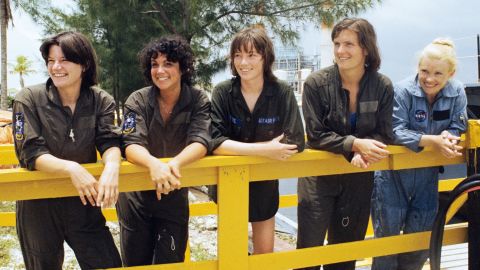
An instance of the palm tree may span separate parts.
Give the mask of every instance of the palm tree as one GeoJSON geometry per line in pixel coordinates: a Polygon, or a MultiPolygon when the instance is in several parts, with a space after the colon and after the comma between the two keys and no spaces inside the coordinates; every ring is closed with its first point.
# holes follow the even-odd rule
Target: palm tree
{"type": "Polygon", "coordinates": [[[0,0],[0,21],[1,49],[0,47],[1,53],[1,80],[0,109],[6,110],[8,106],[7,97],[8,99],[7,90],[7,34],[7,30],[8,24],[12,19],[12,13],[10,7],[10,0],[0,0]]]}
{"type": "Polygon", "coordinates": [[[24,86],[24,79],[23,77],[36,72],[34,69],[31,69],[33,62],[23,55],[18,55],[20,56],[17,56],[15,65],[11,64],[10,65],[12,69],[10,72],[12,74],[19,74],[20,85],[23,90],[24,86]]]}

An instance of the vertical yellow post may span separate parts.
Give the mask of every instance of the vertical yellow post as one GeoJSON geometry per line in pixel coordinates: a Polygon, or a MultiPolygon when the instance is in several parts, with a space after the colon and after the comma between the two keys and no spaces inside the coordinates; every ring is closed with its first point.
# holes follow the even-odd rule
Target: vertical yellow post
{"type": "Polygon", "coordinates": [[[248,269],[248,198],[249,176],[249,166],[228,166],[219,168],[218,195],[218,270],[244,270],[248,269]]]}

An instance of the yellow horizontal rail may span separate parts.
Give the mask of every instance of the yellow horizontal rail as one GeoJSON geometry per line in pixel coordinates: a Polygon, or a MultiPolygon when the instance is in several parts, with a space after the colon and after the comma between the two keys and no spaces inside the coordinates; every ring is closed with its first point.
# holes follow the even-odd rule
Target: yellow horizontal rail
{"type": "MultiPolygon", "coordinates": [[[[286,178],[319,175],[325,175],[351,173],[367,171],[359,168],[355,168],[341,156],[322,151],[307,150],[292,157],[286,161],[278,161],[259,157],[237,156],[218,156],[206,157],[182,169],[182,186],[194,186],[214,184],[218,183],[218,171],[219,167],[249,165],[249,181],[257,181],[280,178],[286,178]]],[[[31,171],[21,168],[0,170],[0,201],[7,201],[31,199],[76,196],[77,192],[71,184],[69,177],[65,174],[53,174],[37,171],[31,171]]],[[[392,154],[386,159],[371,166],[368,171],[380,170],[414,168],[465,163],[464,156],[451,159],[447,159],[428,148],[419,153],[415,153],[403,147],[397,146],[388,146],[392,154]]],[[[119,188],[121,192],[148,190],[153,190],[148,171],[144,168],[127,162],[122,162],[120,170],[119,188]]],[[[104,168],[102,163],[92,163],[83,165],[91,174],[98,177],[104,168]]],[[[170,159],[161,159],[165,162],[170,159]]]]}
{"type": "MultiPolygon", "coordinates": [[[[209,214],[216,210],[218,215],[218,252],[217,261],[189,262],[174,264],[137,267],[133,269],[217,269],[222,270],[267,269],[287,269],[399,253],[428,248],[429,232],[362,241],[261,255],[247,256],[248,192],[248,182],[272,179],[362,172],[367,170],[355,168],[341,156],[322,151],[307,150],[284,161],[279,161],[258,157],[236,156],[223,157],[217,156],[204,158],[182,169],[182,185],[186,187],[213,184],[218,184],[218,206],[207,203],[196,206],[192,204],[192,212],[197,211],[202,214],[209,214]]],[[[66,174],[50,174],[18,168],[0,170],[0,201],[78,196],[66,174]]],[[[418,154],[399,146],[389,146],[390,156],[370,167],[367,171],[380,170],[393,170],[455,164],[465,163],[465,155],[449,160],[428,147],[418,154]]],[[[119,192],[153,190],[148,171],[144,168],[123,161],[120,170],[119,192]]],[[[466,241],[466,225],[445,230],[444,244],[462,243],[466,241]]],[[[100,163],[82,165],[93,175],[99,177],[104,167],[100,163]]],[[[289,195],[282,200],[282,206],[295,206],[297,197],[289,195]]],[[[471,130],[464,143],[469,148],[480,144],[468,136],[476,135],[475,130],[471,130]]],[[[439,190],[450,190],[458,179],[440,184],[439,190]]],[[[109,210],[105,212],[108,219],[114,218],[115,214],[113,210],[109,210]]],[[[480,129],[476,122],[473,128],[480,129]]]]}

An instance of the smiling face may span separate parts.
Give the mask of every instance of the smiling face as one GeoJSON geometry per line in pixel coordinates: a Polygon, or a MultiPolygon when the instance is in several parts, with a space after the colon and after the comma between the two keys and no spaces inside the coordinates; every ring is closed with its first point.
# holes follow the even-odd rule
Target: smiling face
{"type": "Polygon", "coordinates": [[[182,72],[181,74],[179,63],[177,62],[168,61],[168,60],[165,54],[161,54],[159,53],[156,58],[151,58],[151,68],[150,72],[153,83],[161,90],[169,91],[169,90],[173,91],[177,90],[180,91],[181,85],[181,80],[182,72]]]}
{"type": "Polygon", "coordinates": [[[454,71],[452,71],[449,63],[445,60],[435,59],[427,57],[423,57],[420,61],[418,68],[418,77],[419,83],[422,89],[428,97],[433,98],[442,90],[447,83],[450,78],[454,75],[454,71]]]}
{"type": "Polygon", "coordinates": [[[367,54],[366,50],[360,46],[357,33],[349,29],[345,29],[340,32],[333,40],[334,46],[334,50],[335,62],[337,63],[339,70],[343,71],[365,69],[365,62],[367,54]]]}
{"type": "Polygon", "coordinates": [[[57,45],[52,45],[49,49],[47,64],[48,73],[54,84],[59,91],[70,89],[80,89],[82,80],[83,72],[82,73],[83,67],[79,64],[77,64],[66,59],[61,48],[57,45]]]}
{"type": "Polygon", "coordinates": [[[264,63],[262,55],[258,52],[252,44],[248,44],[247,46],[242,46],[240,51],[235,52],[233,59],[235,68],[242,81],[248,81],[263,80],[264,68],[264,63]]]}

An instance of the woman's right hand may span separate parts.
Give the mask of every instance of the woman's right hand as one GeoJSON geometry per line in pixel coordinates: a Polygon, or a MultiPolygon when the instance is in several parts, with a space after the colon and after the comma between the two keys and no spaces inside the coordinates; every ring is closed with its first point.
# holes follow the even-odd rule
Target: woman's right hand
{"type": "Polygon", "coordinates": [[[263,142],[264,150],[257,154],[263,156],[273,159],[280,160],[285,160],[287,159],[294,154],[298,152],[297,147],[297,145],[293,144],[289,144],[281,143],[280,141],[284,138],[284,134],[281,135],[275,138],[270,141],[264,143],[263,142]]]}
{"type": "Polygon", "coordinates": [[[437,150],[438,148],[442,155],[448,158],[453,158],[458,156],[462,156],[462,153],[459,151],[463,149],[464,148],[456,144],[460,141],[460,137],[458,137],[453,135],[447,131],[443,131],[440,135],[437,135],[437,139],[436,141],[435,139],[437,150]]]}
{"type": "Polygon", "coordinates": [[[78,163],[73,161],[69,161],[66,169],[70,176],[72,183],[77,190],[79,194],[81,200],[84,205],[87,205],[87,200],[92,206],[96,205],[95,199],[96,201],[98,190],[98,183],[96,179],[82,166],[78,163]]]}
{"type": "Polygon", "coordinates": [[[353,143],[352,150],[361,154],[362,158],[370,164],[378,162],[382,159],[387,157],[391,153],[385,149],[388,146],[383,143],[373,139],[360,139],[356,138],[353,143]]]}
{"type": "Polygon", "coordinates": [[[153,158],[148,167],[150,172],[151,179],[155,186],[157,197],[160,201],[162,194],[167,194],[172,191],[179,188],[181,184],[178,178],[172,172],[172,168],[168,164],[161,161],[155,158],[153,158]]]}

